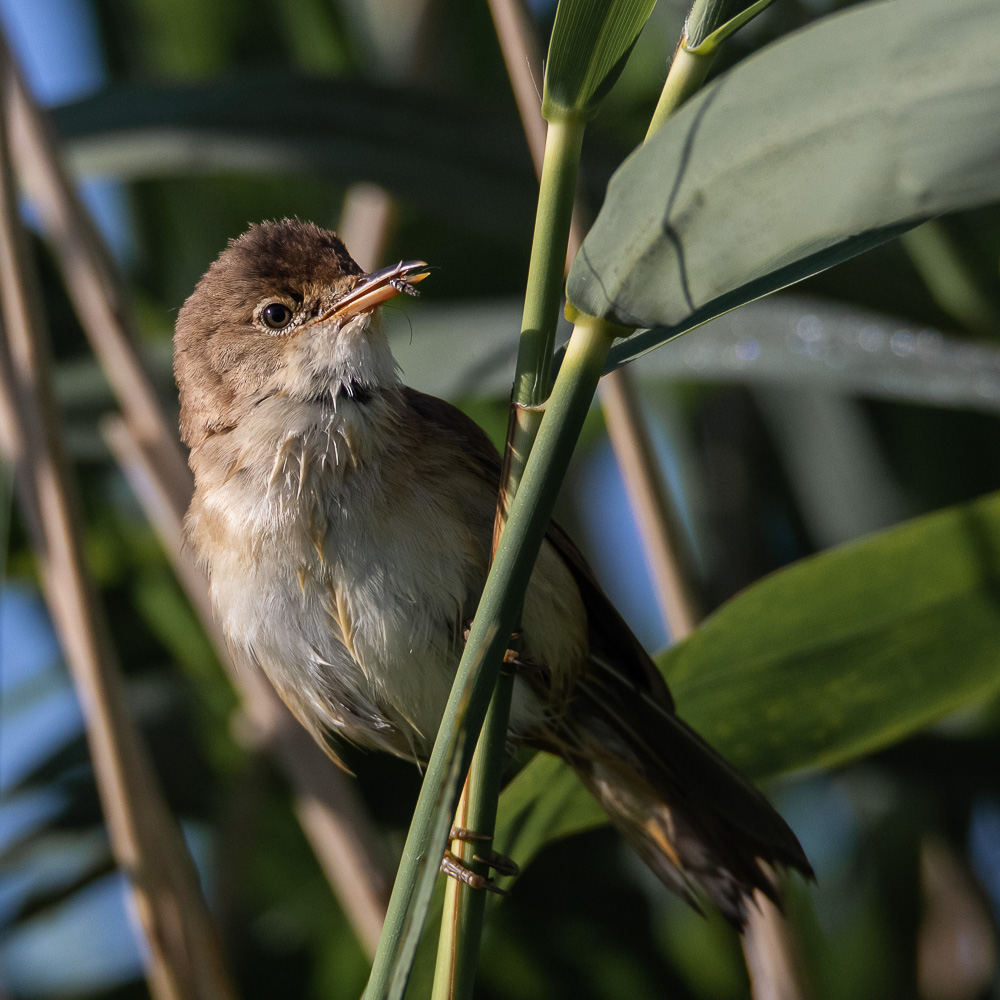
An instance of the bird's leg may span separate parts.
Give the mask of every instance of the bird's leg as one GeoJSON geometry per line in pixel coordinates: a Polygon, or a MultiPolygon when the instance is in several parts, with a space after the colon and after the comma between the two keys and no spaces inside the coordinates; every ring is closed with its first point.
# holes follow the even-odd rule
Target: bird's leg
{"type": "MultiPolygon", "coordinates": [[[[483,889],[501,895],[507,895],[506,891],[495,884],[492,880],[469,869],[458,856],[449,850],[445,852],[441,865],[441,872],[476,889],[483,889]]],[[[492,850],[474,854],[473,860],[492,868],[500,875],[513,877],[520,873],[519,866],[511,859],[492,850]]],[[[460,827],[453,827],[450,832],[449,841],[460,841],[470,843],[480,843],[489,844],[492,840],[491,836],[477,833],[460,827]]]]}
{"type": "MultiPolygon", "coordinates": [[[[440,871],[476,889],[483,889],[502,895],[508,894],[491,880],[473,871],[451,850],[447,850],[442,859],[440,871]]],[[[490,849],[482,854],[478,853],[473,856],[473,860],[495,870],[498,875],[514,877],[520,873],[519,867],[513,860],[490,849]]],[[[480,834],[461,827],[452,827],[448,842],[457,841],[469,843],[481,842],[487,845],[492,841],[492,835],[480,834]]],[[[529,661],[521,659],[515,648],[507,648],[503,660],[505,665],[528,669],[539,669],[529,661]]],[[[472,624],[468,621],[463,628],[463,643],[467,643],[472,624]]],[[[511,646],[516,648],[520,639],[520,632],[514,632],[511,638],[511,646]]]]}

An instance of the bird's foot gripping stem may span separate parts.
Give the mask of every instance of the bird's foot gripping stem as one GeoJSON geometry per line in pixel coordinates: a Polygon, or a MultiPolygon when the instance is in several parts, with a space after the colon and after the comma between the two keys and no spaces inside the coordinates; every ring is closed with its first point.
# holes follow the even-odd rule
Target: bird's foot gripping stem
{"type": "MultiPolygon", "coordinates": [[[[504,652],[503,662],[504,666],[511,666],[526,671],[538,671],[542,668],[536,663],[524,657],[517,648],[520,644],[521,632],[512,632],[510,645],[504,652]]],[[[463,643],[467,643],[471,629],[471,621],[466,623],[463,632],[463,643]]]]}
{"type": "MultiPolygon", "coordinates": [[[[475,889],[480,889],[506,896],[507,892],[490,879],[468,868],[456,854],[449,850],[444,855],[441,865],[441,872],[466,884],[475,889]]],[[[485,850],[482,854],[478,853],[474,855],[474,860],[491,868],[501,876],[517,876],[520,870],[517,864],[511,859],[492,850],[485,850]]],[[[459,840],[463,842],[487,844],[492,841],[492,837],[472,832],[463,828],[453,827],[450,833],[449,841],[459,840]]]]}

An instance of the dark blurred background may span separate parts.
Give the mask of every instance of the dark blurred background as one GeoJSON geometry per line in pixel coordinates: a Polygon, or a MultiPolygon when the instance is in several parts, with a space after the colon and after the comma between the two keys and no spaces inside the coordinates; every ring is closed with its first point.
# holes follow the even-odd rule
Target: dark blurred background
{"type": "MultiPolygon", "coordinates": [[[[459,402],[501,442],[531,235],[535,182],[486,2],[372,0],[1,0],[2,23],[37,97],[52,112],[101,230],[126,274],[152,368],[173,413],[169,336],[178,307],[228,239],[259,219],[299,216],[336,229],[347,188],[356,181],[382,183],[398,196],[385,260],[424,258],[436,267],[421,299],[393,305],[386,320],[408,383],[459,402]]],[[[676,496],[708,608],[767,573],[812,552],[1000,487],[999,210],[992,208],[938,221],[672,344],[633,366],[661,462],[676,496]],[[942,336],[962,344],[941,351],[942,336]]],[[[234,695],[151,530],[99,435],[99,417],[114,406],[45,249],[38,245],[67,440],[83,491],[89,550],[138,716],[198,864],[244,997],[357,997],[365,982],[367,963],[292,814],[284,781],[240,733],[234,695]]],[[[882,753],[830,773],[794,776],[769,790],[800,837],[818,873],[817,887],[793,886],[789,903],[815,997],[845,1000],[891,996],[962,1000],[997,995],[997,921],[1000,914],[1000,791],[997,705],[982,705],[882,753]]],[[[17,510],[9,517],[7,567],[0,607],[0,991],[12,997],[141,997],[147,994],[121,880],[109,855],[75,699],[37,585],[17,510]]],[[[607,827],[548,846],[525,873],[486,929],[478,995],[488,998],[743,998],[749,990],[736,937],[716,916],[699,917],[667,894],[607,827]]],[[[561,499],[559,515],[592,559],[607,589],[651,651],[669,642],[599,410],[594,409],[561,499]]],[[[583,185],[595,209],[610,172],[642,137],[678,36],[685,6],[661,0],[625,72],[586,138],[583,185]]],[[[420,777],[409,764],[345,750],[365,800],[394,850],[400,849],[420,777]]],[[[844,3],[780,0],[726,47],[716,71],[844,3]]],[[[545,39],[556,4],[538,0],[531,7],[545,39]]]]}

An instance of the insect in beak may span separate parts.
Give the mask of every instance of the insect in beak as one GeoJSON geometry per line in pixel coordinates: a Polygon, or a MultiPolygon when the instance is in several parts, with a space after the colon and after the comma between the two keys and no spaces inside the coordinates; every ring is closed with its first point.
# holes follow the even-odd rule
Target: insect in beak
{"type": "Polygon", "coordinates": [[[413,286],[428,277],[428,265],[421,261],[408,261],[375,271],[361,277],[353,288],[338,300],[331,310],[320,317],[320,321],[339,319],[343,321],[372,310],[384,302],[400,293],[415,295],[420,294],[413,286]]]}

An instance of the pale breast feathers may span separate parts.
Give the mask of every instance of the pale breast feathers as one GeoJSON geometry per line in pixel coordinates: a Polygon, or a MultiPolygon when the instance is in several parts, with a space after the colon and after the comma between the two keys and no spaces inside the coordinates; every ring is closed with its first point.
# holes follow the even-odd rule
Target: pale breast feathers
{"type": "MultiPolygon", "coordinates": [[[[488,568],[500,464],[495,450],[479,428],[448,405],[405,388],[403,411],[383,412],[392,399],[344,402],[312,412],[302,403],[294,420],[285,419],[264,434],[271,416],[263,403],[251,429],[242,425],[227,436],[226,446],[242,457],[228,476],[213,483],[202,482],[192,513],[192,536],[210,567],[214,600],[236,655],[260,664],[312,731],[331,729],[362,743],[422,756],[429,750],[460,656],[464,627],[474,613],[488,568]],[[391,435],[372,428],[392,420],[391,435]]],[[[559,553],[545,543],[525,600],[523,653],[546,670],[555,692],[567,690],[588,657],[586,617],[577,584],[559,553]]],[[[523,732],[543,724],[548,709],[522,684],[515,697],[512,729],[523,732]]]]}

